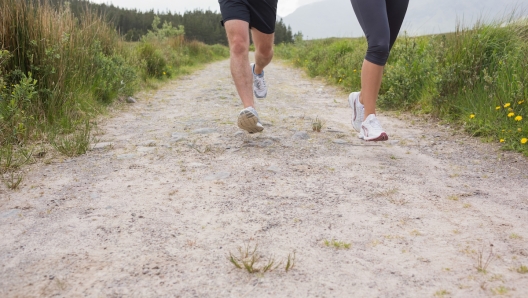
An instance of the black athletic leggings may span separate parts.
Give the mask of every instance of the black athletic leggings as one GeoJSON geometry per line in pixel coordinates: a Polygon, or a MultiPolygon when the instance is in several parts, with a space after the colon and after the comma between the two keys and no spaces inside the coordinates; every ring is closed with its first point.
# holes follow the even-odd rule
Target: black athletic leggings
{"type": "Polygon", "coordinates": [[[368,43],[368,49],[365,59],[370,62],[381,66],[385,65],[389,56],[390,51],[397,37],[404,19],[408,6],[409,0],[351,0],[352,5],[358,20],[366,36],[368,43]]]}

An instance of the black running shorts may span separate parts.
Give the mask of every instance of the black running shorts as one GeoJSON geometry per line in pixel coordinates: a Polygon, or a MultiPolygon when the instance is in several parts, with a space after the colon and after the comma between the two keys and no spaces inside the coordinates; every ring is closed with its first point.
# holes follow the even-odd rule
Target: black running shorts
{"type": "Polygon", "coordinates": [[[222,16],[222,25],[229,20],[241,20],[249,23],[250,28],[254,28],[263,33],[268,34],[274,33],[276,20],[277,6],[278,0],[219,0],[220,8],[222,16]]]}

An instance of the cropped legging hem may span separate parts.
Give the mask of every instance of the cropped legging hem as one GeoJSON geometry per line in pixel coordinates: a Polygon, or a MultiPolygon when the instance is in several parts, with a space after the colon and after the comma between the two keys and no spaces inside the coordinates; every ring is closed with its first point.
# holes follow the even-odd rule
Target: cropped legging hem
{"type": "Polygon", "coordinates": [[[408,6],[409,0],[351,0],[354,11],[368,41],[368,47],[365,59],[366,60],[377,65],[384,66],[388,60],[389,54],[395,42],[401,28],[408,6]]]}

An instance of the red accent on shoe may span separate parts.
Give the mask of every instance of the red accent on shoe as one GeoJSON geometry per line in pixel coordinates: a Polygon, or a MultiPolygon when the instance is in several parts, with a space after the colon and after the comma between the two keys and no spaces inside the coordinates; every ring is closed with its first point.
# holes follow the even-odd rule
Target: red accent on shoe
{"type": "Polygon", "coordinates": [[[387,141],[389,139],[387,134],[386,133],[382,133],[378,138],[370,140],[365,140],[368,141],[387,141]]]}

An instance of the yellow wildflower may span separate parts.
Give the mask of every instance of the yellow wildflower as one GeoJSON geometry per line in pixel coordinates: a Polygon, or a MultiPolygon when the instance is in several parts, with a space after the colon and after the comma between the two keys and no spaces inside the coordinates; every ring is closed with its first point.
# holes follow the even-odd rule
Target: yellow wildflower
{"type": "Polygon", "coordinates": [[[498,106],[497,105],[496,110],[500,110],[501,108],[502,107],[498,106]]]}
{"type": "Polygon", "coordinates": [[[505,139],[500,139],[500,143],[504,143],[505,141],[505,139]]]}
{"type": "Polygon", "coordinates": [[[166,75],[166,72],[163,72],[163,75],[166,75]]]}
{"type": "Polygon", "coordinates": [[[355,70],[354,68],[354,72],[357,72],[356,68],[355,70]]]}
{"type": "Polygon", "coordinates": [[[520,128],[516,129],[519,131],[517,132],[522,132],[522,129],[520,128]]]}
{"type": "Polygon", "coordinates": [[[520,142],[522,143],[520,144],[526,144],[528,141],[528,139],[526,138],[522,138],[520,142]]]}
{"type": "Polygon", "coordinates": [[[517,103],[520,105],[524,103],[526,101],[522,100],[517,103]]]}
{"type": "Polygon", "coordinates": [[[506,108],[510,106],[511,104],[510,103],[506,103],[505,105],[504,103],[504,108],[506,108]]]}
{"type": "Polygon", "coordinates": [[[471,119],[475,118],[475,114],[472,114],[469,116],[470,118],[471,119]]]}
{"type": "Polygon", "coordinates": [[[523,119],[522,116],[518,115],[520,116],[515,117],[515,121],[521,121],[523,119]]]}
{"type": "Polygon", "coordinates": [[[510,112],[508,115],[508,117],[513,117],[515,114],[516,113],[510,112]]]}

